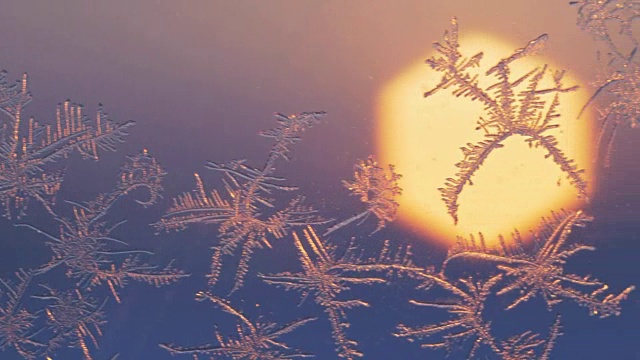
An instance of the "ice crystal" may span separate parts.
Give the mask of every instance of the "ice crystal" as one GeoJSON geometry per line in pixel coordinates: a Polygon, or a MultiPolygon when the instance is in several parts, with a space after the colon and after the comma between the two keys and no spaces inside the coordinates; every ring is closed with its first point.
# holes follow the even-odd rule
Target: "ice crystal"
{"type": "Polygon", "coordinates": [[[594,38],[606,47],[606,59],[600,60],[602,64],[597,78],[594,83],[596,90],[583,108],[581,114],[597,98],[608,99],[603,109],[599,109],[601,128],[598,138],[598,148],[604,147],[604,166],[608,168],[617,130],[621,125],[635,128],[639,125],[640,117],[640,60],[637,54],[639,43],[632,31],[632,21],[640,16],[640,2],[632,0],[608,1],[582,0],[569,2],[578,6],[578,24],[583,30],[592,34],[594,38]]]}
{"type": "Polygon", "coordinates": [[[99,303],[94,299],[83,295],[78,289],[62,291],[43,286],[48,291],[46,295],[33,296],[35,298],[49,302],[45,309],[49,327],[53,335],[49,340],[46,354],[51,355],[59,348],[64,346],[77,348],[82,351],[84,360],[93,360],[89,348],[88,343],[97,349],[98,345],[97,337],[102,336],[100,327],[106,323],[103,308],[106,302],[99,303]]]}
{"type": "Polygon", "coordinates": [[[378,275],[366,275],[370,272],[382,272],[413,273],[417,269],[413,264],[410,258],[410,249],[401,250],[392,254],[387,243],[377,258],[364,260],[358,249],[350,245],[342,256],[338,256],[335,247],[320,239],[314,230],[309,226],[303,230],[304,238],[304,243],[297,234],[293,231],[294,243],[299,253],[299,258],[304,271],[296,273],[287,272],[271,275],[259,275],[266,283],[282,287],[287,290],[294,290],[300,292],[303,299],[310,295],[323,308],[329,319],[338,356],[347,359],[353,359],[364,355],[356,349],[357,342],[348,338],[345,333],[345,329],[349,327],[345,311],[357,307],[369,307],[368,303],[360,299],[340,300],[340,295],[350,289],[350,285],[360,284],[367,285],[382,283],[387,283],[387,279],[378,275]]]}
{"type": "Polygon", "coordinates": [[[441,323],[415,326],[403,324],[399,325],[394,336],[408,339],[424,341],[421,347],[446,350],[448,354],[456,351],[463,344],[471,345],[465,358],[470,359],[478,358],[480,348],[484,347],[503,360],[549,359],[557,338],[561,333],[559,315],[549,329],[547,339],[542,339],[540,335],[528,330],[502,340],[496,338],[491,328],[491,323],[485,319],[484,310],[490,296],[504,296],[512,293],[515,298],[505,309],[510,310],[538,295],[542,296],[549,308],[565,300],[574,302],[589,309],[589,313],[602,318],[620,314],[620,302],[625,299],[634,287],[630,286],[618,294],[607,294],[608,286],[602,282],[589,276],[581,276],[565,273],[564,268],[567,259],[582,250],[593,250],[593,247],[577,243],[569,245],[568,238],[573,228],[584,225],[592,219],[581,211],[566,211],[543,219],[543,223],[535,235],[534,244],[525,247],[524,241],[518,232],[514,233],[514,246],[507,246],[504,239],[500,237],[501,248],[492,250],[486,246],[481,233],[479,238],[459,238],[458,244],[450,250],[439,272],[427,269],[413,272],[414,277],[422,278],[422,283],[417,287],[430,293],[436,289],[450,293],[446,300],[432,301],[410,300],[410,304],[449,311],[451,317],[441,323]],[[455,264],[467,267],[471,260],[497,265],[487,280],[478,272],[472,277],[451,279],[447,276],[448,269],[455,264]]]}
{"type": "Polygon", "coordinates": [[[5,350],[8,348],[13,348],[21,356],[25,359],[35,359],[40,350],[46,345],[35,339],[37,331],[33,325],[38,316],[30,312],[22,307],[23,298],[31,280],[33,275],[29,272],[21,270],[16,273],[18,281],[14,286],[10,281],[0,279],[0,283],[4,286],[0,291],[0,299],[3,303],[0,307],[0,350],[5,350]]]}
{"type": "Polygon", "coordinates": [[[438,91],[452,88],[452,94],[457,97],[467,97],[484,105],[487,118],[479,118],[477,130],[483,129],[485,139],[475,144],[468,144],[461,149],[465,158],[456,164],[459,170],[454,177],[446,180],[445,187],[440,189],[448,212],[457,224],[458,216],[458,197],[467,183],[472,185],[471,178],[493,151],[505,146],[501,143],[513,135],[520,135],[530,147],[540,147],[547,151],[546,157],[550,157],[558,165],[578,191],[580,196],[586,196],[587,185],[582,173],[572,159],[567,158],[564,153],[558,146],[558,140],[547,131],[559,127],[553,121],[560,116],[556,111],[559,104],[559,94],[575,90],[577,86],[565,87],[562,82],[564,71],[551,72],[554,86],[542,89],[541,82],[548,72],[547,66],[534,69],[518,79],[512,79],[510,66],[512,62],[536,52],[543,47],[548,37],[546,33],[531,41],[523,48],[515,50],[513,54],[501,60],[484,74],[486,77],[494,76],[498,81],[486,88],[480,86],[477,75],[472,74],[469,70],[478,67],[483,55],[482,51],[466,59],[459,50],[457,21],[454,17],[450,30],[445,32],[443,40],[433,46],[439,54],[425,61],[431,68],[443,74],[440,83],[423,95],[427,98],[438,91]],[[547,101],[549,94],[553,96],[547,101]]]}
{"type": "Polygon", "coordinates": [[[360,201],[366,205],[366,210],[334,225],[324,233],[325,236],[357,220],[364,221],[372,214],[377,218],[378,223],[374,233],[382,229],[388,223],[394,220],[399,206],[395,198],[401,194],[402,190],[398,183],[401,175],[395,172],[394,166],[390,164],[388,168],[388,174],[384,168],[380,167],[373,156],[369,156],[368,160],[361,160],[355,165],[354,180],[343,180],[343,185],[354,195],[359,197],[360,201]]]}
{"type": "MultiPolygon", "coordinates": [[[[275,114],[278,125],[259,134],[274,142],[262,167],[251,167],[244,159],[225,163],[209,162],[206,168],[223,174],[222,187],[208,191],[199,175],[195,174],[195,190],[175,197],[169,209],[155,227],[159,230],[181,230],[195,224],[216,225],[218,234],[213,246],[209,284],[215,286],[222,271],[224,256],[239,256],[232,292],[243,286],[253,252],[291,235],[302,270],[258,275],[267,284],[298,292],[301,299],[312,299],[328,318],[337,357],[348,359],[363,357],[357,342],[348,337],[349,309],[370,306],[366,299],[348,293],[353,287],[394,283],[398,276],[420,281],[417,290],[424,291],[427,301],[410,296],[412,305],[447,313],[448,318],[428,324],[398,324],[393,336],[421,343],[423,348],[442,349],[473,360],[487,353],[503,360],[548,360],[561,330],[559,314],[548,329],[547,337],[529,330],[499,338],[488,317],[490,300],[497,298],[502,309],[511,310],[538,296],[551,308],[562,302],[574,302],[601,318],[621,314],[621,304],[635,288],[630,286],[618,293],[609,293],[609,286],[599,279],[567,273],[565,266],[568,258],[594,247],[570,241],[571,231],[592,219],[581,211],[564,212],[546,217],[531,246],[515,231],[513,246],[507,246],[502,238],[498,250],[486,247],[483,237],[462,239],[450,250],[439,271],[431,266],[415,266],[409,246],[396,249],[389,240],[372,256],[352,239],[345,250],[320,238],[312,228],[329,223],[298,194],[281,202],[282,194],[298,190],[276,175],[276,161],[290,159],[291,147],[324,116],[324,112],[289,115],[275,114]],[[464,276],[453,277],[451,268],[480,262],[489,273],[463,271],[464,276]]],[[[114,150],[132,123],[114,124],[100,108],[94,122],[88,120],[82,107],[68,101],[58,107],[54,125],[41,126],[32,119],[25,121],[24,109],[31,99],[25,75],[20,83],[8,84],[4,72],[0,74],[0,111],[4,114],[0,137],[0,205],[5,208],[5,217],[23,216],[30,202],[40,203],[56,225],[54,232],[38,224],[17,224],[43,235],[52,254],[51,260],[33,270],[16,272],[17,281],[0,280],[0,351],[14,352],[23,359],[52,359],[58,350],[69,347],[91,360],[106,321],[103,309],[110,296],[120,303],[118,290],[132,280],[158,285],[170,284],[187,275],[170,264],[162,269],[147,263],[148,252],[133,250],[115,235],[119,225],[111,216],[126,197],[145,207],[155,204],[161,196],[164,171],[147,152],[126,159],[114,189],[87,202],[54,202],[63,179],[63,168],[55,163],[75,152],[86,158],[97,159],[99,150],[114,150]],[[33,279],[54,274],[54,269],[63,269],[70,284],[60,290],[33,279]],[[30,296],[29,284],[39,284],[46,294],[30,296]],[[96,299],[98,286],[108,292],[103,300],[96,299]],[[41,304],[40,308],[25,305],[26,300],[41,304]]],[[[482,104],[485,112],[476,129],[484,131],[484,140],[462,147],[463,159],[456,164],[459,169],[441,191],[449,213],[457,222],[458,196],[490,154],[512,135],[520,135],[530,147],[542,147],[584,197],[587,189],[580,169],[563,154],[550,130],[557,127],[559,95],[576,89],[562,85],[563,71],[550,72],[545,65],[514,79],[510,64],[541,49],[547,40],[547,34],[536,38],[480,75],[473,72],[482,61],[482,52],[467,58],[460,54],[456,19],[442,41],[434,45],[438,55],[426,61],[443,78],[425,97],[448,89],[455,97],[467,97],[482,104]],[[491,86],[481,86],[481,75],[493,80],[491,86]],[[548,76],[554,81],[548,88],[541,85],[548,76]]],[[[617,126],[624,123],[636,128],[640,114],[640,65],[636,55],[638,44],[630,28],[640,9],[635,0],[606,1],[582,0],[571,2],[579,7],[579,24],[610,48],[597,90],[586,106],[603,94],[614,99],[602,112],[603,127],[611,127],[608,138],[602,130],[599,142],[610,148],[617,126]],[[633,49],[622,50],[612,34],[611,24],[619,24],[619,36],[629,39],[633,49]]],[[[196,293],[196,301],[209,301],[238,321],[235,334],[216,333],[210,344],[191,346],[160,344],[169,354],[216,359],[273,360],[313,357],[288,345],[281,338],[315,319],[304,318],[280,325],[275,322],[252,321],[210,289],[196,293]]],[[[395,219],[401,190],[394,166],[382,167],[371,157],[355,164],[354,179],[343,180],[343,185],[366,206],[365,210],[326,229],[325,235],[373,215],[377,221],[376,232],[395,219]]]]}
{"type": "Polygon", "coordinates": [[[583,225],[592,219],[582,211],[573,211],[554,214],[544,220],[536,236],[535,245],[531,248],[525,248],[518,232],[514,234],[515,248],[508,248],[501,237],[502,248],[495,250],[487,249],[482,240],[479,245],[472,241],[460,240],[458,246],[451,250],[443,265],[444,272],[448,264],[457,259],[475,259],[498,264],[497,268],[508,282],[500,286],[497,296],[515,292],[516,298],[506,309],[511,309],[539,295],[543,297],[549,308],[565,300],[571,300],[589,309],[589,313],[603,318],[612,315],[620,315],[620,304],[635,287],[631,285],[618,294],[607,294],[608,285],[588,275],[584,276],[565,273],[564,268],[567,259],[579,252],[596,250],[594,247],[578,243],[568,243],[568,238],[574,227],[583,225]]]}
{"type": "Polygon", "coordinates": [[[174,268],[171,264],[163,269],[159,269],[142,261],[141,256],[150,252],[123,249],[127,244],[123,241],[115,238],[111,235],[122,222],[111,225],[105,217],[117,202],[135,191],[146,191],[148,198],[135,199],[137,203],[147,206],[155,202],[162,190],[161,180],[165,173],[155,160],[146,151],[136,156],[129,157],[121,169],[118,184],[112,192],[100,195],[94,200],[83,204],[71,202],[73,217],[69,218],[58,215],[51,209],[51,213],[59,224],[59,234],[55,235],[30,224],[17,224],[32,229],[48,238],[47,244],[55,256],[46,264],[35,272],[42,274],[62,265],[66,267],[67,276],[76,280],[80,289],[90,289],[104,283],[108,286],[117,302],[121,302],[115,287],[122,287],[130,280],[141,281],[158,286],[171,283],[186,275],[181,271],[174,268]]]}
{"type": "Polygon", "coordinates": [[[455,317],[435,325],[430,325],[415,327],[399,324],[396,332],[393,336],[412,339],[430,338],[434,336],[439,336],[443,339],[439,342],[431,342],[423,343],[421,347],[437,349],[441,348],[451,351],[454,347],[454,343],[468,341],[473,344],[468,353],[467,359],[473,359],[480,346],[487,345],[496,353],[501,352],[491,332],[490,323],[481,318],[487,296],[491,293],[491,288],[501,279],[501,275],[495,276],[484,283],[476,283],[470,279],[462,279],[461,282],[466,289],[455,286],[444,278],[424,272],[425,280],[430,283],[434,283],[455,295],[457,299],[450,303],[426,302],[414,300],[410,300],[410,304],[445,309],[455,317]]]}
{"type": "Polygon", "coordinates": [[[560,317],[558,316],[552,325],[549,331],[549,337],[545,340],[540,338],[540,335],[527,330],[521,334],[513,336],[506,340],[501,342],[501,351],[500,355],[503,360],[549,360],[557,337],[561,335],[560,317]],[[536,350],[542,347],[541,352],[536,350]]]}
{"type": "Polygon", "coordinates": [[[0,74],[0,112],[6,115],[0,130],[0,203],[5,209],[5,217],[19,217],[25,214],[29,201],[35,200],[50,210],[56,193],[59,189],[62,181],[62,171],[52,169],[51,164],[77,150],[85,158],[98,159],[98,150],[114,150],[117,143],[122,142],[127,130],[134,122],[118,124],[111,121],[101,107],[97,111],[95,123],[91,124],[82,107],[66,101],[56,109],[56,124],[42,126],[32,118],[25,121],[24,108],[32,100],[27,88],[27,75],[25,74],[20,82],[9,84],[6,78],[7,74],[3,70],[0,74]]]}
{"type": "Polygon", "coordinates": [[[324,112],[316,112],[287,116],[280,114],[275,115],[279,125],[272,129],[261,132],[261,136],[274,139],[274,144],[263,168],[256,168],[246,165],[244,160],[236,160],[226,164],[211,162],[206,167],[223,173],[226,197],[216,190],[207,192],[199,175],[195,174],[196,182],[196,191],[183,194],[173,199],[173,203],[156,227],[163,230],[182,229],[193,224],[219,224],[217,244],[213,248],[211,271],[208,276],[210,285],[216,285],[222,268],[222,255],[232,256],[240,248],[240,261],[236,271],[233,292],[242,287],[245,277],[249,270],[249,261],[255,249],[271,248],[271,238],[278,239],[283,237],[293,228],[310,224],[320,224],[325,222],[312,207],[304,205],[302,196],[296,197],[285,206],[280,208],[276,207],[275,201],[268,196],[275,191],[292,191],[297,189],[283,184],[284,179],[274,176],[276,161],[280,158],[289,160],[290,145],[299,141],[303,132],[315,124],[324,116],[324,112]]]}
{"type": "Polygon", "coordinates": [[[216,331],[217,345],[212,344],[190,347],[186,347],[170,344],[161,344],[160,346],[168,351],[173,355],[191,354],[196,358],[200,355],[209,356],[209,359],[258,360],[278,360],[313,357],[314,356],[292,349],[278,338],[291,332],[316,318],[307,318],[294,321],[281,327],[275,323],[253,323],[239,311],[234,308],[225,300],[208,293],[200,292],[195,295],[198,301],[209,300],[226,312],[236,317],[241,322],[237,327],[237,336],[233,338],[227,338],[216,331]]]}
{"type": "Polygon", "coordinates": [[[613,44],[613,36],[617,33],[632,36],[632,21],[640,16],[640,3],[636,0],[579,0],[577,1],[570,1],[570,4],[578,6],[578,18],[577,22],[580,27],[591,34],[597,39],[613,44]],[[612,25],[618,28],[612,29],[612,25]]]}
{"type": "Polygon", "coordinates": [[[460,285],[455,285],[442,274],[437,274],[426,270],[419,275],[423,277],[423,283],[420,288],[431,290],[435,285],[454,296],[446,301],[429,301],[409,300],[413,305],[446,310],[452,317],[436,324],[413,326],[403,324],[397,325],[397,330],[393,335],[400,338],[406,338],[410,341],[425,340],[420,346],[424,348],[442,349],[451,355],[460,345],[471,344],[465,359],[478,359],[478,352],[483,345],[503,360],[548,360],[556,339],[560,334],[559,317],[549,330],[549,338],[545,340],[539,338],[539,334],[527,331],[519,335],[513,336],[504,341],[499,341],[492,332],[491,322],[485,320],[483,313],[487,299],[493,292],[493,288],[502,280],[503,274],[497,274],[484,281],[479,281],[469,278],[459,280],[460,285]]]}

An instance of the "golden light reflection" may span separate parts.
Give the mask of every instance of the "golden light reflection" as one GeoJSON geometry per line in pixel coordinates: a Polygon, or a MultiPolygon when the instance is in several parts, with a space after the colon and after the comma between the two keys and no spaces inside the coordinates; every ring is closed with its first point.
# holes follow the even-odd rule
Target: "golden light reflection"
{"type": "MultiPolygon", "coordinates": [[[[472,186],[466,185],[459,198],[459,221],[456,226],[448,214],[438,188],[443,187],[446,179],[456,174],[455,164],[462,159],[461,146],[482,140],[483,132],[475,130],[477,121],[483,113],[483,105],[466,98],[457,98],[448,91],[440,91],[425,99],[422,94],[440,82],[440,75],[423,62],[431,53],[405,69],[381,90],[377,103],[377,147],[381,163],[394,163],[398,172],[403,175],[400,185],[403,189],[398,216],[400,223],[415,229],[432,239],[448,244],[455,242],[457,235],[465,236],[482,232],[488,245],[496,244],[498,234],[508,235],[516,228],[523,234],[535,228],[542,216],[555,209],[573,209],[585,204],[557,164],[545,156],[546,150],[529,148],[522,136],[514,136],[504,141],[504,147],[493,152],[474,176],[472,186]]],[[[593,161],[595,154],[592,139],[591,114],[584,114],[577,120],[579,111],[588,98],[587,91],[582,88],[577,91],[560,95],[558,128],[552,130],[559,142],[559,147],[585,171],[590,193],[593,188],[593,161]]],[[[460,37],[462,53],[471,56],[483,50],[484,56],[478,73],[482,74],[501,59],[510,55],[525,44],[510,44],[496,37],[475,32],[460,37]]],[[[548,63],[552,69],[563,69],[560,65],[541,55],[519,59],[511,65],[513,80],[535,68],[548,63]]],[[[569,71],[564,80],[565,85],[581,84],[569,71]]],[[[480,79],[480,85],[484,87],[495,82],[495,78],[480,79]]]]}

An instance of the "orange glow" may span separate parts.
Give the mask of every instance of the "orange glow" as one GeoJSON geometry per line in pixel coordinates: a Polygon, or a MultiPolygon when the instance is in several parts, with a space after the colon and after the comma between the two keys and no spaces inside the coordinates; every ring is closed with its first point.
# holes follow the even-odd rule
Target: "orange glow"
{"type": "MultiPolygon", "coordinates": [[[[483,113],[483,105],[468,98],[457,98],[448,90],[442,90],[425,99],[422,94],[439,82],[441,75],[424,63],[431,53],[405,69],[385,86],[379,94],[377,112],[377,147],[381,163],[395,164],[398,172],[404,176],[400,181],[403,193],[399,200],[399,220],[402,225],[412,228],[437,241],[449,245],[456,241],[456,236],[483,233],[488,245],[496,244],[498,234],[503,234],[508,239],[515,227],[524,235],[535,228],[541,217],[547,215],[550,210],[577,208],[584,203],[559,167],[549,158],[545,158],[546,150],[529,148],[521,136],[514,136],[504,141],[504,147],[491,153],[480,169],[473,177],[473,185],[466,185],[459,198],[459,222],[457,227],[447,213],[438,188],[443,187],[446,178],[453,177],[457,169],[454,165],[463,158],[460,148],[468,143],[475,143],[483,138],[482,131],[475,130],[476,122],[483,113]]],[[[560,127],[552,130],[565,154],[576,161],[579,167],[586,170],[585,179],[590,183],[589,194],[593,188],[593,161],[595,157],[590,112],[577,119],[578,112],[588,98],[587,91],[582,88],[577,91],[560,95],[560,118],[556,119],[560,127]]],[[[484,56],[478,73],[482,74],[501,59],[510,55],[525,44],[510,44],[495,37],[477,33],[460,37],[461,52],[469,56],[483,50],[484,56]]],[[[532,69],[548,63],[552,70],[564,68],[549,59],[539,55],[521,59],[512,63],[512,80],[532,69]]],[[[567,86],[581,83],[568,72],[564,82],[567,86]]],[[[480,85],[485,88],[497,80],[493,78],[481,77],[480,85]]],[[[548,105],[553,97],[544,97],[548,105]]]]}

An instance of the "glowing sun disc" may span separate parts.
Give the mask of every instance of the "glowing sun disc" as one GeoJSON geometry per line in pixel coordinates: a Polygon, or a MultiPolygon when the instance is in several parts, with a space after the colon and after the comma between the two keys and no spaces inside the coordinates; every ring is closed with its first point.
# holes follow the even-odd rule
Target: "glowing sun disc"
{"type": "MultiPolygon", "coordinates": [[[[441,75],[424,63],[424,59],[433,56],[433,52],[409,66],[383,88],[377,101],[377,145],[380,162],[394,164],[398,172],[403,175],[400,185],[403,189],[398,216],[402,224],[417,230],[432,239],[449,244],[456,241],[456,236],[483,233],[488,244],[495,244],[499,233],[508,236],[516,227],[522,234],[535,228],[541,218],[552,210],[577,208],[584,203],[557,164],[545,156],[546,150],[529,147],[521,136],[514,136],[503,142],[504,147],[493,151],[472,178],[473,186],[467,184],[459,197],[458,222],[455,226],[437,189],[444,186],[445,180],[457,172],[455,165],[463,156],[460,148],[468,143],[476,143],[484,138],[482,131],[475,130],[479,117],[483,115],[483,105],[468,98],[457,98],[451,94],[451,90],[442,90],[427,98],[422,95],[440,81],[441,75]]],[[[585,171],[585,178],[593,190],[592,160],[595,154],[592,142],[591,114],[585,114],[577,120],[578,112],[589,96],[583,88],[577,91],[560,95],[559,117],[555,121],[560,127],[551,131],[559,141],[559,147],[585,171]]],[[[494,77],[483,78],[483,74],[501,59],[512,54],[514,50],[524,45],[510,44],[496,37],[476,32],[460,38],[461,52],[469,57],[483,50],[484,56],[479,69],[481,87],[485,88],[497,81],[494,77]]],[[[551,69],[563,69],[550,60],[539,55],[518,60],[511,64],[512,80],[548,63],[551,69]]],[[[580,85],[580,81],[568,73],[564,79],[565,86],[580,85]]],[[[541,85],[552,87],[551,75],[547,75],[549,82],[541,85]]],[[[547,108],[552,97],[546,96],[547,108]]]]}

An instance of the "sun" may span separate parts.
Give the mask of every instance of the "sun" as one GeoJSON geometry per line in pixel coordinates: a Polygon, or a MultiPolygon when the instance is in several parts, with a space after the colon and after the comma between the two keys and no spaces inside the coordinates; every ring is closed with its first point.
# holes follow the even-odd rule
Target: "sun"
{"type": "MultiPolygon", "coordinates": [[[[534,229],[541,217],[554,209],[573,209],[585,204],[556,163],[545,157],[546,151],[530,147],[518,136],[508,138],[501,149],[492,152],[472,179],[473,185],[466,185],[460,196],[457,226],[447,211],[438,189],[444,186],[445,180],[456,173],[455,164],[463,158],[461,147],[481,140],[484,134],[476,129],[478,120],[483,114],[483,105],[468,98],[456,97],[449,91],[440,91],[425,99],[422,94],[440,82],[441,74],[432,70],[423,60],[434,54],[428,55],[410,65],[383,87],[377,100],[377,151],[382,163],[394,164],[398,172],[403,175],[400,185],[403,189],[398,216],[401,224],[423,233],[426,237],[448,245],[456,241],[456,236],[483,233],[488,244],[495,244],[500,233],[508,239],[516,227],[522,234],[534,229]]],[[[559,147],[585,171],[585,178],[589,183],[589,194],[594,187],[593,161],[595,157],[590,114],[583,114],[578,120],[578,113],[587,100],[587,92],[582,88],[576,91],[560,95],[559,118],[555,120],[560,126],[552,131],[559,142],[559,147]]],[[[478,74],[482,74],[501,59],[509,56],[524,44],[511,44],[493,35],[474,32],[460,38],[462,53],[471,55],[484,51],[478,74]]],[[[564,68],[550,59],[537,55],[512,62],[513,80],[546,63],[553,69],[564,68]]],[[[566,74],[564,83],[568,85],[582,85],[576,77],[566,74]]],[[[481,86],[487,86],[495,82],[495,78],[488,78],[481,86]]]]}

